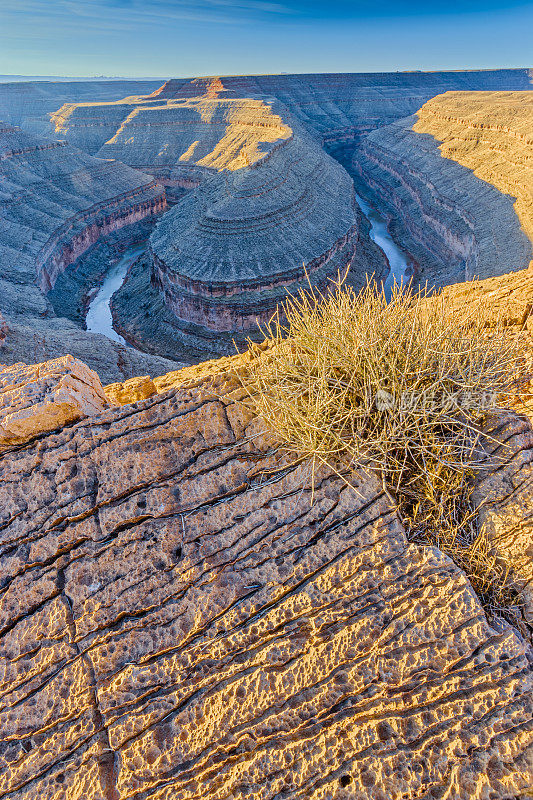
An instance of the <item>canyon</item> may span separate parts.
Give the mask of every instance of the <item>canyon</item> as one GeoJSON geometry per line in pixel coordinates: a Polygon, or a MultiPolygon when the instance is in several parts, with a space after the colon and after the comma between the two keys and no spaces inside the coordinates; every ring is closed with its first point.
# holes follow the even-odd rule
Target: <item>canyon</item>
{"type": "Polygon", "coordinates": [[[7,331],[1,354],[3,363],[53,358],[67,352],[83,358],[111,378],[121,374],[126,377],[147,369],[165,371],[172,364],[167,360],[151,359],[130,349],[118,349],[105,337],[86,334],[64,317],[57,316],[48,297],[60,274],[71,267],[94,244],[110,233],[135,224],[162,211],[167,203],[164,193],[152,178],[119,163],[97,160],[63,142],[55,142],[4,124],[0,129],[0,309],[5,316],[7,331]]]}
{"type": "Polygon", "coordinates": [[[480,442],[488,460],[473,477],[473,523],[485,532],[488,556],[507,572],[515,603],[505,615],[481,602],[465,572],[438,547],[410,538],[391,489],[367,464],[313,466],[284,449],[253,411],[243,383],[252,362],[269,357],[270,342],[253,343],[288,293],[311,285],[324,293],[339,275],[356,290],[372,275],[389,291],[395,277],[442,287],[449,312],[485,297],[487,332],[504,325],[533,358],[532,70],[470,72],[212,77],[151,82],[90,82],[0,87],[0,249],[0,798],[17,800],[527,800],[533,789],[533,567],[531,501],[533,490],[533,389],[486,423],[480,442]]]}
{"type": "MultiPolygon", "coordinates": [[[[346,277],[357,288],[371,275],[384,280],[390,266],[382,251],[375,246],[348,177],[327,154],[346,167],[359,195],[384,219],[420,282],[437,286],[475,276],[485,277],[527,267],[532,255],[531,243],[510,198],[460,164],[445,164],[435,139],[413,130],[415,111],[448,91],[523,91],[532,86],[530,70],[491,70],[481,72],[222,77],[170,80],[154,91],[117,100],[68,102],[47,116],[54,133],[97,158],[114,159],[153,176],[171,206],[153,232],[146,253],[130,268],[124,284],[111,300],[114,329],[130,343],[147,353],[188,362],[242,348],[249,337],[258,337],[257,324],[265,324],[285,296],[309,280],[322,291],[351,264],[346,277]]],[[[70,292],[68,274],[55,293],[70,292]]],[[[82,286],[76,306],[87,303],[82,286]]]]}
{"type": "Polygon", "coordinates": [[[527,139],[530,69],[463,72],[323,75],[282,75],[172,79],[159,86],[149,82],[105,82],[0,84],[0,116],[5,118],[2,167],[9,182],[9,230],[3,228],[3,298],[0,307],[10,331],[2,349],[4,363],[36,361],[72,352],[110,380],[133,376],[135,371],[156,374],[175,364],[233,352],[259,336],[257,325],[266,323],[284,297],[309,281],[324,292],[339,275],[358,288],[369,275],[384,281],[391,265],[370,234],[371,224],[360,208],[373,208],[392,237],[393,259],[404,260],[419,282],[437,286],[476,276],[484,278],[527,267],[532,255],[531,239],[521,209],[530,191],[520,178],[499,182],[466,161],[445,159],[439,144],[448,135],[458,136],[456,119],[466,119],[465,130],[477,130],[467,114],[488,120],[494,116],[497,133],[516,154],[518,171],[527,163],[527,155],[518,155],[519,139],[502,116],[500,97],[507,97],[507,115],[515,95],[527,139]],[[123,286],[106,301],[106,320],[111,313],[114,343],[103,339],[94,349],[85,318],[92,295],[114,261],[136,251],[138,244],[145,248],[129,267],[123,286]],[[61,169],[71,170],[76,190],[57,198],[53,213],[42,195],[63,179],[61,169]],[[9,170],[15,158],[31,170],[46,172],[48,184],[12,180],[9,170]],[[433,102],[441,107],[442,128],[433,130],[426,119],[433,102]],[[30,192],[35,209],[23,211],[18,198],[30,192]],[[462,114],[441,104],[462,97],[462,114]],[[22,228],[33,244],[14,247],[22,228]],[[521,195],[517,205],[507,192],[521,195]],[[39,230],[32,233],[32,214],[39,230]]]}

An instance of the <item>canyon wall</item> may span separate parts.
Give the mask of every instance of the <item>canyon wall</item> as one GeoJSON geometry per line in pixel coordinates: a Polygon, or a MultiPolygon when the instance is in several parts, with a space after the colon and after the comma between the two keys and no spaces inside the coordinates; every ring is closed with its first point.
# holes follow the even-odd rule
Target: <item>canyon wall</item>
{"type": "MultiPolygon", "coordinates": [[[[367,222],[355,207],[351,180],[323,151],[343,146],[354,151],[350,169],[359,191],[387,215],[392,233],[416,261],[419,281],[442,285],[477,275],[486,277],[525,267],[531,258],[531,245],[507,191],[518,192],[518,170],[527,175],[527,122],[514,175],[491,186],[477,165],[443,159],[434,137],[414,131],[412,114],[423,106],[427,127],[436,126],[431,98],[453,89],[452,96],[481,97],[489,89],[504,97],[512,88],[526,99],[533,84],[531,69],[458,72],[240,76],[176,79],[119,100],[104,86],[80,87],[52,115],[55,132],[70,143],[42,142],[36,151],[57,166],[63,157],[68,165],[73,143],[86,152],[87,163],[75,169],[74,212],[58,213],[45,243],[29,223],[31,242],[3,267],[6,286],[35,271],[40,288],[31,286],[27,297],[17,299],[12,289],[11,307],[28,306],[41,327],[52,312],[45,296],[64,269],[123,225],[128,229],[165,209],[165,198],[178,205],[164,216],[152,238],[149,255],[132,266],[125,285],[112,300],[115,325],[130,342],[148,352],[188,361],[213,353],[225,353],[243,343],[259,322],[265,322],[288,291],[296,291],[308,278],[322,289],[350,264],[349,281],[358,287],[367,273],[382,277],[388,269],[383,253],[369,239],[367,222]],[[77,200],[87,173],[93,186],[97,162],[102,184],[88,206],[77,200]],[[118,161],[143,170],[144,179],[135,185],[135,174],[118,161]],[[104,184],[111,186],[109,196],[98,196],[104,184]]],[[[479,105],[474,126],[455,107],[449,150],[462,135],[458,129],[478,130],[489,108],[479,105]]],[[[499,144],[505,128],[511,147],[519,141],[516,125],[505,122],[503,111],[495,122],[499,144]]],[[[67,316],[78,321],[84,307],[82,284],[70,287],[67,295],[76,299],[76,308],[67,316]]],[[[66,84],[40,89],[48,104],[71,90],[66,84]]],[[[491,174],[496,175],[495,146],[492,151],[491,174]]],[[[39,182],[34,182],[35,203],[39,207],[39,182]]],[[[515,207],[528,202],[526,189],[515,207]]],[[[65,308],[62,298],[53,298],[57,307],[65,308]]]]}
{"type": "MultiPolygon", "coordinates": [[[[235,343],[242,345],[248,335],[259,335],[258,324],[266,323],[289,291],[295,292],[308,281],[326,292],[331,280],[348,273],[348,283],[361,287],[367,271],[385,274],[387,267],[383,254],[370,241],[354,203],[352,182],[348,175],[295,120],[289,129],[286,115],[281,129],[265,128],[263,116],[257,128],[258,146],[250,133],[235,135],[233,125],[222,130],[212,152],[196,163],[218,164],[218,171],[206,176],[198,188],[163,216],[150,239],[151,291],[159,294],[172,322],[158,314],[160,332],[154,332],[154,313],[143,314],[148,295],[138,287],[135,269],[147,270],[140,261],[112,302],[117,325],[134,342],[163,337],[202,353],[234,353],[235,343]],[[241,166],[243,149],[251,163],[241,166]],[[277,129],[278,139],[269,140],[277,129]]],[[[213,146],[211,129],[208,142],[213,146]]]]}
{"type": "Polygon", "coordinates": [[[525,268],[532,257],[532,246],[515,211],[513,199],[478,177],[462,165],[443,158],[434,138],[414,132],[415,117],[409,117],[373,132],[355,149],[352,164],[358,190],[390,219],[393,235],[417,261],[419,281],[439,286],[476,277],[486,278],[525,268]]]}
{"type": "Polygon", "coordinates": [[[515,209],[526,235],[533,241],[533,92],[449,92],[425,104],[417,113],[417,121],[413,129],[418,133],[429,134],[441,143],[439,149],[443,157],[450,159],[472,170],[477,177],[494,186],[503,194],[516,198],[515,209]]]}
{"type": "MultiPolygon", "coordinates": [[[[9,333],[3,345],[1,362],[12,363],[22,357],[28,360],[34,344],[49,358],[69,351],[99,368],[105,368],[102,362],[104,353],[110,357],[110,346],[103,337],[94,338],[56,317],[46,294],[61,273],[103,236],[161,212],[166,206],[165,192],[152,178],[121,164],[93,158],[67,144],[32,135],[1,122],[0,127],[0,309],[9,324],[9,333]]],[[[117,356],[110,358],[108,369],[117,377],[124,373],[117,369],[117,356]]],[[[130,359],[126,352],[124,358],[126,370],[130,359]]],[[[139,358],[135,356],[135,365],[139,367],[139,358]]]]}
{"type": "MultiPolygon", "coordinates": [[[[113,136],[135,108],[142,109],[144,104],[163,105],[194,98],[256,98],[265,100],[276,99],[310,131],[316,132],[321,141],[351,140],[376,128],[414,113],[429,99],[448,90],[527,90],[533,87],[533,71],[529,69],[471,71],[321,74],[234,76],[170,80],[147,97],[136,97],[115,104],[75,103],[69,102],[64,108],[56,107],[57,112],[53,117],[58,131],[78,147],[94,149],[98,143],[102,145],[113,136]]],[[[115,157],[129,164],[127,146],[123,151],[115,150],[115,157]]],[[[149,164],[137,164],[145,169],[149,164]]]]}
{"type": "Polygon", "coordinates": [[[86,100],[107,101],[131,95],[144,95],[154,90],[160,85],[159,81],[129,80],[119,80],[115,81],[32,81],[0,82],[0,119],[33,133],[48,135],[53,134],[53,127],[50,121],[50,114],[68,102],[82,102],[86,100]]]}

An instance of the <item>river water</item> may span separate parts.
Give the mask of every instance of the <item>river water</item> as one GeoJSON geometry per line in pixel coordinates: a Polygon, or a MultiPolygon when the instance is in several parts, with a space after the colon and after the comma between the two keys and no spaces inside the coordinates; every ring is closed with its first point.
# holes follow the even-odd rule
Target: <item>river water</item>
{"type": "MultiPolygon", "coordinates": [[[[90,302],[86,318],[87,331],[105,334],[111,339],[124,345],[128,344],[123,337],[114,330],[110,304],[111,296],[122,286],[129,267],[146,249],[146,245],[140,244],[128,249],[116,263],[112,265],[107,273],[103,283],[94,297],[90,302]]],[[[384,252],[390,266],[390,271],[384,284],[385,294],[390,297],[394,282],[406,285],[412,273],[412,263],[404,251],[396,245],[389,232],[387,223],[384,217],[362,197],[356,194],[355,198],[361,210],[370,222],[370,237],[384,252]]]]}
{"type": "Polygon", "coordinates": [[[385,294],[390,297],[394,283],[407,285],[412,273],[412,262],[405,252],[396,245],[389,232],[386,220],[379,212],[360,196],[356,193],[355,198],[361,210],[370,222],[371,227],[369,236],[384,252],[390,266],[390,271],[384,283],[385,294]]]}
{"type": "Polygon", "coordinates": [[[87,330],[96,333],[101,333],[121,344],[126,345],[127,341],[114,330],[110,304],[111,297],[122,285],[130,265],[146,250],[146,244],[141,244],[127,249],[118,261],[110,267],[102,285],[90,303],[86,317],[87,330]]]}

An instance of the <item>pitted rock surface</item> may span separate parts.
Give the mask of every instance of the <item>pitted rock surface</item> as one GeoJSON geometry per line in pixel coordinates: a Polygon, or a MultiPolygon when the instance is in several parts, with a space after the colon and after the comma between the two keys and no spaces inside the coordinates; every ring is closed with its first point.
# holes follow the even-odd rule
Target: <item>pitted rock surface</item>
{"type": "Polygon", "coordinates": [[[522,794],[533,785],[533,710],[531,654],[525,641],[506,624],[490,624],[463,573],[438,550],[409,544],[389,496],[375,477],[359,469],[351,477],[352,488],[327,469],[318,473],[313,500],[308,464],[297,465],[277,450],[238,401],[241,393],[226,374],[214,371],[211,378],[192,373],[170,376],[165,390],[131,406],[115,407],[0,457],[0,536],[2,583],[0,602],[1,751],[5,768],[0,779],[0,796],[15,800],[199,800],[297,800],[498,799],[522,794]]]}
{"type": "Polygon", "coordinates": [[[485,446],[494,465],[479,476],[474,494],[474,501],[479,507],[478,515],[489,540],[492,554],[507,568],[523,601],[525,619],[533,626],[533,518],[531,504],[533,493],[533,433],[529,419],[513,414],[509,414],[492,421],[488,428],[485,446]]]}
{"type": "Polygon", "coordinates": [[[67,356],[42,364],[28,365],[20,363],[10,367],[0,367],[0,451],[15,444],[21,444],[40,434],[54,430],[84,417],[96,415],[108,405],[99,377],[83,363],[71,356],[67,356]]]}

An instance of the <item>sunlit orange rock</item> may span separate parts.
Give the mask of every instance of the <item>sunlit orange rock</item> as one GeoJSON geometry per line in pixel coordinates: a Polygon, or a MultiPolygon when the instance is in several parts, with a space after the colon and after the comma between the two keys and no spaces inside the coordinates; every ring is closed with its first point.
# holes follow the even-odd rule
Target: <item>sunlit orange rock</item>
{"type": "Polygon", "coordinates": [[[533,680],[529,644],[505,622],[489,622],[465,575],[437,549],[408,543],[393,502],[377,477],[359,468],[350,477],[353,489],[332,471],[320,469],[312,492],[309,467],[282,453],[240,402],[239,382],[215,367],[158,380],[161,392],[131,405],[113,407],[42,437],[33,445],[11,448],[0,457],[0,664],[1,792],[18,800],[126,800],[133,797],[163,800],[280,800],[349,800],[391,800],[447,797],[454,800],[502,800],[523,795],[533,784],[533,680]]]}

